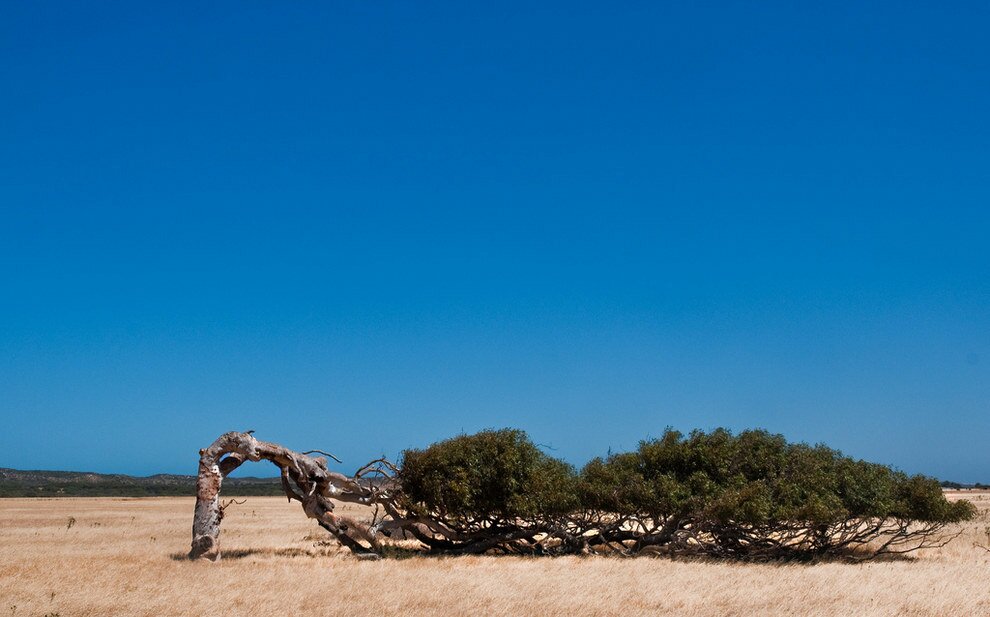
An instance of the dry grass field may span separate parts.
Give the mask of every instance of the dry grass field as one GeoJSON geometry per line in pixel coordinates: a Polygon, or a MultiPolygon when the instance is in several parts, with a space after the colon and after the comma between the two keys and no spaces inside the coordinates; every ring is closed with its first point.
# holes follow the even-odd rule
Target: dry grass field
{"type": "Polygon", "coordinates": [[[416,558],[375,562],[359,561],[333,547],[318,544],[326,535],[294,505],[277,498],[252,498],[228,510],[223,533],[224,558],[219,564],[183,560],[190,541],[192,498],[112,499],[0,499],[0,616],[227,615],[574,615],[990,615],[990,554],[974,545],[986,542],[990,494],[967,494],[980,508],[979,519],[966,524],[964,533],[946,548],[922,552],[912,559],[858,564],[835,563],[770,565],[643,558],[627,559],[598,557],[532,558],[498,557],[416,558]]]}

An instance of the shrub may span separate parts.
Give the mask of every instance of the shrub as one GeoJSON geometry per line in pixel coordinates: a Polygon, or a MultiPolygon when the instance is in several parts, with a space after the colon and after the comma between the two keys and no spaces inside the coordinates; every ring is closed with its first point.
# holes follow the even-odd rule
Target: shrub
{"type": "Polygon", "coordinates": [[[474,520],[503,520],[554,517],[569,513],[577,507],[575,471],[570,465],[546,455],[520,429],[485,430],[472,435],[463,435],[434,444],[424,450],[408,450],[404,452],[399,479],[404,493],[420,513],[433,513],[442,518],[461,521],[474,520]]]}
{"type": "Polygon", "coordinates": [[[653,547],[669,552],[752,558],[843,554],[862,557],[914,550],[944,542],[939,533],[947,524],[971,518],[975,510],[969,502],[948,503],[936,479],[903,474],[886,466],[853,459],[825,446],[788,443],[782,436],[755,429],[735,434],[723,429],[686,435],[668,429],[660,438],[641,442],[636,450],[591,460],[577,475],[570,465],[546,455],[520,430],[502,429],[455,437],[419,450],[406,450],[397,477],[397,523],[435,551],[578,552],[592,547],[630,553],[653,547]]]}
{"type": "Polygon", "coordinates": [[[772,555],[800,552],[825,553],[860,547],[876,541],[883,552],[901,552],[911,541],[928,539],[946,524],[970,518],[974,511],[970,502],[947,502],[937,481],[923,476],[909,476],[882,465],[854,460],[828,447],[787,443],[783,437],[754,429],[735,435],[722,428],[708,433],[696,430],[687,436],[669,429],[658,439],[641,442],[637,451],[593,460],[580,472],[579,493],[587,508],[615,513],[624,524],[633,520],[649,529],[640,540],[673,543],[672,548],[717,554],[772,555]]]}

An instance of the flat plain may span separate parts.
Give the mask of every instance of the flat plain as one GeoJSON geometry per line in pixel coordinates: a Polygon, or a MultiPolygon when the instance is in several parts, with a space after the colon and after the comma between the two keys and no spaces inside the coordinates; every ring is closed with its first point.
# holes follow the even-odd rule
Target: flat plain
{"type": "MultiPolygon", "coordinates": [[[[418,557],[371,562],[358,560],[338,548],[297,506],[281,498],[252,497],[227,509],[221,540],[225,556],[217,563],[186,561],[191,532],[192,498],[138,498],[0,499],[0,617],[18,616],[203,615],[511,615],[990,615],[990,552],[984,550],[990,518],[990,493],[951,493],[950,498],[970,498],[979,507],[979,517],[954,530],[963,533],[946,547],[918,552],[910,558],[852,564],[846,562],[761,564],[644,557],[418,557]]],[[[347,506],[346,513],[360,516],[361,509],[347,506]]]]}

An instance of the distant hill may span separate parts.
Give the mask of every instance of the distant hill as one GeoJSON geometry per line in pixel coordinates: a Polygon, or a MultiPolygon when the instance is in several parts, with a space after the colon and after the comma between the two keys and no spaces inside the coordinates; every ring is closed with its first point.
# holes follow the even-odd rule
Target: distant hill
{"type": "MultiPolygon", "coordinates": [[[[195,496],[196,476],[163,474],[141,477],[118,474],[102,474],[86,472],[23,470],[0,468],[0,497],[68,497],[73,496],[98,497],[107,496],[130,497],[165,496],[195,496]]],[[[269,478],[243,477],[239,478],[226,478],[223,483],[223,494],[230,496],[252,496],[283,495],[279,478],[269,478]]]]}

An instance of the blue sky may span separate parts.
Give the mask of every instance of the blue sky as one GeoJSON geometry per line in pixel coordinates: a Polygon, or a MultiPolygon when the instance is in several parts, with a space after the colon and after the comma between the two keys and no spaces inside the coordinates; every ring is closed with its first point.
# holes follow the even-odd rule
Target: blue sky
{"type": "Polygon", "coordinates": [[[6,3],[0,37],[0,466],[135,473],[195,473],[196,451],[227,429],[247,430],[298,449],[323,448],[339,455],[347,472],[368,459],[484,427],[518,426],[574,464],[673,428],[760,427],[904,469],[962,481],[990,480],[990,38],[986,3],[586,3],[379,2],[338,3],[6,3]]]}

